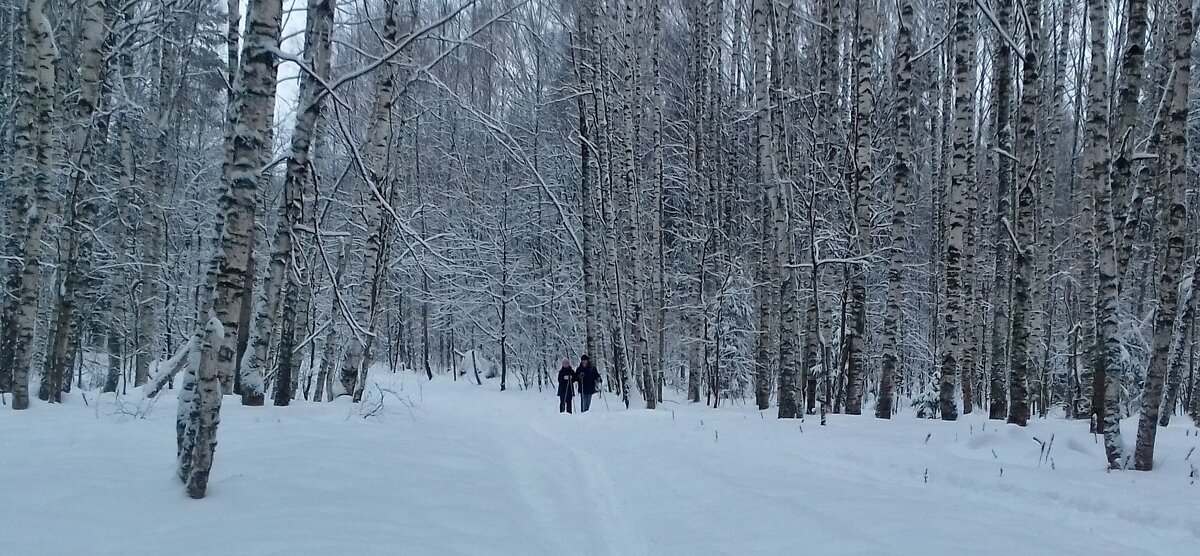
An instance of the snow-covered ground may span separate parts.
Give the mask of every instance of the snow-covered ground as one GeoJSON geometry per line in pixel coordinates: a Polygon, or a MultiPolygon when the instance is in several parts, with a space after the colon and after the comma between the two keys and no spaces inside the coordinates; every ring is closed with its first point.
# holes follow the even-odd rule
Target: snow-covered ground
{"type": "Polygon", "coordinates": [[[150,409],[74,394],[62,407],[37,404],[23,413],[0,407],[0,553],[17,556],[45,554],[356,554],[441,555],[886,554],[941,555],[986,554],[1195,555],[1200,549],[1200,488],[1191,476],[1200,439],[1184,418],[1160,432],[1156,472],[1105,473],[1102,449],[1081,421],[1034,420],[1026,430],[970,417],[951,424],[903,415],[891,421],[833,415],[825,428],[814,419],[783,422],[744,407],[713,409],[669,401],[656,411],[618,409],[616,400],[597,401],[588,415],[560,415],[550,393],[497,391],[495,386],[375,372],[381,386],[361,408],[343,399],[333,403],[247,409],[230,397],[222,414],[218,451],[207,499],[190,500],[174,476],[174,399],[168,395],[150,409]]]}

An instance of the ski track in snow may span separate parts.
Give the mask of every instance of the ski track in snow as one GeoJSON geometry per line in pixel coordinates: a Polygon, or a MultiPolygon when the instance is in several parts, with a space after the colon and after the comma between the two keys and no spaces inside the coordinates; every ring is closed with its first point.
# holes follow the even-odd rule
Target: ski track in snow
{"type": "MultiPolygon", "coordinates": [[[[588,414],[560,415],[552,393],[497,391],[495,386],[376,372],[371,374],[388,394],[382,410],[370,417],[344,399],[326,404],[297,403],[287,408],[247,408],[227,399],[208,499],[190,501],[174,475],[174,400],[170,392],[140,419],[107,397],[71,395],[61,407],[38,404],[23,413],[0,407],[0,555],[280,554],[527,555],[791,554],[985,555],[1054,554],[1191,556],[1200,544],[1199,488],[1188,475],[1200,454],[1185,457],[1200,441],[1183,417],[1160,431],[1155,472],[1105,472],[1102,447],[1080,422],[1036,418],[1024,429],[970,415],[953,424],[901,415],[891,421],[833,415],[825,428],[813,420],[781,421],[741,405],[714,410],[671,400],[656,411],[607,407],[599,397],[588,414]],[[1046,440],[1055,442],[1045,462],[1035,437],[1046,440]]],[[[1130,449],[1137,422],[1128,419],[1123,426],[1130,449]]]]}

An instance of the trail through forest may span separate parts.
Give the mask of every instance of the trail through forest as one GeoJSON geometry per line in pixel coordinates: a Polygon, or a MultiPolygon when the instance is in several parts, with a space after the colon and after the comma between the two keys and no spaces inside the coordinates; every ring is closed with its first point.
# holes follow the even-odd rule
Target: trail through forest
{"type": "MultiPolygon", "coordinates": [[[[175,398],[168,394],[152,405],[72,394],[61,406],[36,405],[28,412],[0,412],[0,535],[9,554],[521,554],[1003,554],[1189,554],[1200,540],[1193,473],[1200,441],[1185,418],[1162,430],[1155,473],[1105,472],[1101,446],[1081,421],[1034,419],[1026,429],[968,416],[956,422],[833,415],[825,428],[813,416],[801,421],[776,420],[747,406],[711,409],[669,399],[659,411],[627,410],[598,399],[588,414],[559,415],[551,392],[496,391],[496,386],[379,372],[364,401],[254,408],[231,403],[222,414],[220,451],[207,499],[194,502],[175,486],[173,438],[175,398]]],[[[1131,441],[1136,422],[1124,424],[1131,441]]]]}

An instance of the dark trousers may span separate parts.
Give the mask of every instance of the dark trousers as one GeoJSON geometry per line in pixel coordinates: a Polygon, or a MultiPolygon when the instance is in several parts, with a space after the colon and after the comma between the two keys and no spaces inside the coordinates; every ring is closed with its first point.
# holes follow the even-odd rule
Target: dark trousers
{"type": "Polygon", "coordinates": [[[592,394],[585,393],[581,395],[581,412],[586,412],[589,410],[591,401],[593,396],[592,394]]]}
{"type": "Polygon", "coordinates": [[[573,405],[572,400],[572,396],[566,395],[568,396],[560,396],[560,413],[572,413],[573,405]]]}

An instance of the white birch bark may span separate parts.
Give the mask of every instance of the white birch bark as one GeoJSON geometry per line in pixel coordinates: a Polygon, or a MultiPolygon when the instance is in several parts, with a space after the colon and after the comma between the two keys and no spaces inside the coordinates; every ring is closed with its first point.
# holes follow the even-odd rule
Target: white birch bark
{"type": "Polygon", "coordinates": [[[1009,384],[1009,409],[1007,421],[1022,426],[1027,424],[1030,414],[1029,376],[1033,369],[1035,357],[1031,331],[1038,326],[1032,315],[1033,305],[1031,297],[1036,271],[1036,235],[1034,219],[1035,191],[1041,191],[1041,177],[1037,115],[1039,99],[1039,49],[1041,45],[1041,0],[1026,0],[1024,5],[1028,31],[1022,59],[1022,81],[1017,136],[1017,155],[1020,161],[1020,170],[1016,187],[1017,203],[1016,221],[1011,232],[1014,245],[1015,274],[1012,313],[1012,360],[1009,384]]]}
{"type": "Polygon", "coordinates": [[[1181,297],[1179,310],[1174,327],[1175,331],[1168,352],[1167,377],[1167,388],[1159,419],[1160,426],[1167,427],[1178,404],[1183,387],[1185,365],[1188,354],[1188,341],[1192,334],[1195,326],[1196,304],[1196,287],[1200,278],[1200,265],[1193,260],[1193,272],[1180,287],[1184,290],[1181,297]]]}
{"type": "MultiPolygon", "coordinates": [[[[263,380],[269,349],[276,326],[275,318],[279,311],[280,300],[295,251],[298,247],[298,238],[302,233],[303,204],[312,179],[311,172],[310,149],[318,131],[323,93],[323,82],[328,80],[330,69],[330,49],[334,14],[336,10],[336,0],[309,0],[307,8],[304,57],[306,70],[301,70],[298,106],[300,110],[291,139],[291,152],[287,162],[283,198],[274,238],[272,256],[267,274],[264,278],[262,298],[255,316],[255,323],[251,330],[250,350],[242,360],[241,376],[243,405],[263,405],[265,394],[263,380]]],[[[287,357],[281,346],[279,357],[287,357]]]]}
{"type": "Polygon", "coordinates": [[[28,0],[24,11],[25,27],[23,35],[24,61],[19,81],[19,91],[15,135],[15,170],[13,180],[18,190],[17,206],[21,207],[22,213],[12,229],[14,240],[20,243],[15,255],[23,260],[23,266],[13,271],[20,274],[9,282],[16,286],[12,293],[5,359],[0,366],[12,369],[12,409],[25,410],[29,404],[29,374],[33,356],[34,326],[37,318],[38,284],[41,274],[41,245],[49,220],[54,216],[57,206],[52,194],[53,126],[55,91],[55,67],[58,51],[53,39],[51,25],[45,13],[46,0],[28,0]]]}
{"type": "Polygon", "coordinates": [[[210,330],[201,348],[197,368],[195,397],[188,415],[189,427],[195,428],[194,439],[182,446],[187,457],[180,460],[181,477],[185,478],[189,497],[204,498],[215,449],[222,394],[221,376],[232,376],[236,353],[235,346],[250,246],[251,230],[260,183],[270,150],[268,136],[273,117],[276,77],[276,51],[278,47],[282,7],[280,0],[248,0],[245,44],[235,89],[233,152],[226,191],[221,199],[221,233],[207,279],[211,292],[211,307],[206,311],[210,330]]]}
{"type": "MultiPolygon", "coordinates": [[[[794,27],[798,24],[793,17],[793,2],[788,0],[772,3],[772,32],[771,98],[772,134],[774,139],[775,182],[769,186],[774,190],[772,211],[774,242],[779,301],[778,376],[778,418],[798,418],[803,416],[798,396],[801,361],[797,354],[800,337],[798,313],[798,282],[791,213],[791,187],[785,188],[785,181],[790,178],[788,150],[789,140],[787,133],[788,115],[786,107],[792,94],[790,77],[798,71],[793,62],[794,27]]],[[[832,43],[838,35],[835,30],[831,37],[826,34],[821,40],[832,43]]]]}
{"type": "Polygon", "coordinates": [[[876,418],[889,419],[892,413],[898,360],[898,352],[902,331],[900,326],[905,256],[908,246],[907,218],[911,179],[913,98],[912,86],[912,35],[914,11],[912,0],[899,0],[899,33],[896,45],[896,101],[897,123],[895,160],[893,167],[893,217],[891,226],[892,244],[888,273],[888,293],[886,310],[880,390],[876,411],[876,418]]]}
{"type": "Polygon", "coordinates": [[[96,213],[95,154],[104,138],[100,136],[100,125],[96,114],[107,74],[104,49],[110,27],[109,4],[104,0],[88,0],[83,7],[80,39],[77,46],[80,50],[79,91],[71,113],[72,127],[67,146],[70,159],[70,182],[65,209],[66,225],[59,240],[57,283],[53,297],[52,329],[38,397],[44,401],[59,402],[65,385],[69,386],[73,359],[79,339],[82,316],[79,309],[80,301],[94,296],[94,292],[85,291],[92,283],[88,278],[93,249],[92,234],[96,213]]]}
{"type": "Polygon", "coordinates": [[[1158,259],[1159,282],[1158,287],[1159,306],[1154,318],[1153,351],[1142,394],[1143,400],[1133,464],[1137,470],[1150,471],[1154,465],[1154,451],[1165,378],[1169,361],[1169,350],[1175,331],[1175,321],[1179,306],[1179,287],[1184,273],[1183,264],[1188,236],[1188,196],[1187,139],[1189,92],[1191,77],[1191,47],[1195,34],[1192,18],[1193,9],[1191,2],[1180,2],[1174,19],[1175,35],[1169,59],[1173,67],[1172,85],[1168,91],[1168,112],[1164,124],[1163,136],[1165,140],[1160,157],[1161,170],[1157,177],[1155,191],[1159,209],[1156,221],[1166,228],[1158,259]]]}
{"type": "MultiPolygon", "coordinates": [[[[396,75],[395,65],[390,63],[382,68],[376,83],[366,143],[362,149],[360,174],[367,187],[364,202],[368,235],[366,242],[362,272],[363,285],[355,292],[353,306],[357,329],[351,339],[341,368],[340,379],[343,394],[352,396],[356,402],[361,399],[369,364],[369,350],[375,331],[375,324],[380,286],[379,275],[384,265],[385,251],[390,223],[384,215],[383,204],[391,202],[393,186],[388,175],[388,163],[394,112],[394,95],[396,75]]],[[[397,18],[398,2],[393,0],[388,5],[383,33],[384,49],[389,51],[399,38],[399,23],[397,18]]]]}
{"type": "Polygon", "coordinates": [[[955,380],[961,380],[963,390],[963,413],[971,413],[972,409],[969,368],[965,367],[965,333],[968,328],[968,308],[965,303],[966,290],[964,256],[966,248],[965,238],[968,214],[966,197],[975,190],[975,169],[973,165],[976,68],[975,54],[977,41],[976,27],[977,7],[974,0],[959,0],[955,3],[954,50],[954,98],[952,132],[951,174],[948,195],[949,212],[944,265],[946,289],[945,341],[939,345],[943,348],[939,394],[939,409],[943,419],[953,420],[957,415],[957,405],[955,401],[955,380]]]}
{"type": "Polygon", "coordinates": [[[1110,468],[1122,468],[1125,464],[1124,449],[1119,430],[1120,412],[1120,380],[1116,374],[1121,356],[1117,318],[1118,290],[1114,230],[1111,193],[1108,186],[1109,126],[1109,98],[1105,55],[1107,22],[1107,3],[1102,0],[1088,0],[1090,71],[1088,90],[1088,118],[1085,128],[1084,173],[1091,190],[1094,218],[1094,234],[1097,245],[1097,258],[1095,290],[1097,344],[1093,358],[1094,418],[1098,431],[1104,434],[1106,454],[1110,468]]]}
{"type": "MultiPolygon", "coordinates": [[[[878,31],[877,7],[873,0],[858,0],[857,5],[857,31],[855,37],[855,99],[853,116],[854,152],[854,177],[850,182],[855,231],[855,247],[859,256],[866,256],[871,249],[872,216],[871,212],[872,184],[874,177],[872,143],[873,133],[872,118],[876,105],[876,93],[872,74],[876,35],[878,31]]],[[[847,343],[847,379],[850,390],[847,397],[847,414],[860,414],[866,372],[867,296],[867,268],[852,269],[850,289],[850,312],[853,324],[847,343]]]]}
{"type": "Polygon", "coordinates": [[[774,209],[777,205],[777,187],[775,174],[770,101],[769,95],[770,79],[768,60],[768,48],[770,0],[754,0],[751,6],[751,47],[754,59],[753,102],[755,117],[756,187],[761,189],[761,207],[759,271],[756,292],[758,307],[758,334],[755,361],[755,395],[758,409],[763,410],[770,406],[772,353],[775,349],[775,339],[778,333],[776,310],[778,300],[777,263],[773,229],[774,209]]]}
{"type": "Polygon", "coordinates": [[[593,61],[593,52],[596,47],[592,7],[581,5],[576,13],[575,48],[571,51],[581,94],[577,97],[578,129],[580,148],[580,215],[582,252],[581,257],[581,273],[583,281],[585,329],[585,350],[594,361],[601,361],[600,344],[600,327],[598,311],[598,299],[600,288],[597,272],[596,202],[595,191],[598,186],[594,148],[595,144],[594,133],[589,126],[595,104],[593,83],[595,76],[593,61]]]}
{"type": "MultiPolygon", "coordinates": [[[[1143,76],[1143,63],[1147,41],[1147,0],[1129,0],[1123,51],[1121,59],[1121,79],[1119,85],[1112,129],[1114,133],[1110,178],[1113,204],[1114,223],[1117,227],[1117,269],[1128,268],[1133,239],[1138,227],[1137,211],[1131,211],[1130,189],[1133,160],[1136,122],[1139,110],[1143,76]]],[[[1139,197],[1135,191],[1132,196],[1139,197]]]]}
{"type": "Polygon", "coordinates": [[[1009,232],[1012,221],[1012,198],[1018,171],[1010,157],[1013,150],[1013,53],[1009,43],[1002,35],[1011,34],[1013,6],[1011,2],[1001,2],[997,14],[999,29],[995,34],[997,52],[993,61],[995,69],[995,117],[997,184],[993,229],[994,255],[994,269],[992,291],[993,312],[991,334],[991,359],[989,373],[989,419],[1006,419],[1008,411],[1008,397],[1007,382],[1010,363],[1010,343],[1012,328],[1011,308],[1013,253],[1009,232]]]}

